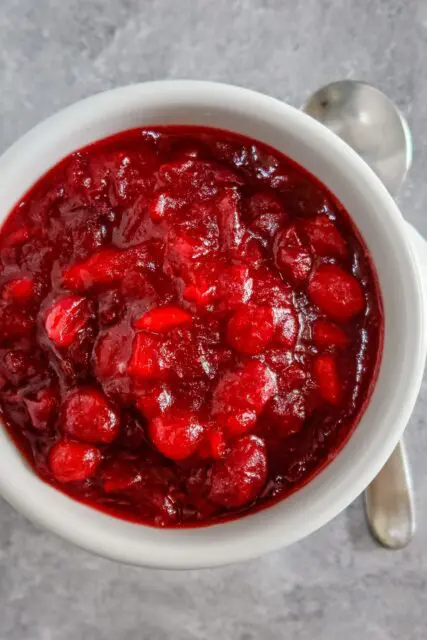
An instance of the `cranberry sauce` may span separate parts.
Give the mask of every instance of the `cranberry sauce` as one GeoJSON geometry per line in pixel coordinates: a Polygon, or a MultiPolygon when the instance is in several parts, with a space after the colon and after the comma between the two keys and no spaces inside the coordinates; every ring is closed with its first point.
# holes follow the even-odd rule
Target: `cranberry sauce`
{"type": "Polygon", "coordinates": [[[381,353],[382,319],[380,295],[366,248],[344,209],[315,178],[280,153],[258,142],[220,130],[177,126],[134,130],[103,140],[67,157],[44,176],[13,209],[0,232],[0,404],[10,434],[41,479],[75,498],[122,518],[157,526],[203,525],[238,516],[276,501],[304,485],[336,455],[358,422],[374,385],[381,353]]]}

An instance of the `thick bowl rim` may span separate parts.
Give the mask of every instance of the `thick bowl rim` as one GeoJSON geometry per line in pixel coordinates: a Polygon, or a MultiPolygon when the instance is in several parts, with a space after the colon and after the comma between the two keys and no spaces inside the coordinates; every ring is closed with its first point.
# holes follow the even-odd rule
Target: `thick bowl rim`
{"type": "MultiPolygon", "coordinates": [[[[364,461],[354,461],[347,476],[334,488],[314,496],[309,512],[291,518],[284,507],[281,515],[272,516],[275,506],[233,522],[195,529],[161,530],[125,522],[84,506],[42,482],[24,462],[8,436],[0,439],[0,493],[7,501],[32,520],[85,549],[122,562],[161,568],[197,568],[221,565],[250,558],[292,543],[306,536],[333,518],[358,496],[381,468],[395,447],[409,419],[421,384],[426,350],[422,289],[418,266],[406,235],[405,223],[397,206],[378,178],[353,150],[328,129],[297,109],[270,97],[254,91],[220,83],[186,80],[174,80],[144,83],[116,88],[82,100],[60,111],[35,127],[16,142],[0,158],[0,172],[5,186],[13,176],[24,175],[26,154],[39,154],[62,137],[72,121],[74,126],[89,127],[101,114],[118,113],[130,103],[154,97],[165,105],[198,100],[229,108],[237,104],[241,110],[262,114],[264,120],[281,117],[288,128],[293,127],[318,145],[323,145],[340,160],[343,168],[352,175],[355,182],[369,190],[375,208],[387,215],[387,233],[398,250],[400,269],[405,275],[411,307],[407,321],[412,329],[403,337],[412,367],[405,366],[405,386],[390,401],[395,411],[394,420],[386,436],[366,442],[364,461]],[[260,536],[260,526],[266,534],[260,536]]],[[[11,210],[6,187],[0,188],[0,210],[11,210]]]]}

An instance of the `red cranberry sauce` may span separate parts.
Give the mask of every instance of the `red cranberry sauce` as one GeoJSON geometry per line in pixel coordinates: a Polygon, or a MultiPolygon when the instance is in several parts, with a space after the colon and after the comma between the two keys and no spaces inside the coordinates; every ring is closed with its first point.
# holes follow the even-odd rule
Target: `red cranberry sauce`
{"type": "Polygon", "coordinates": [[[11,213],[0,232],[0,403],[8,431],[41,478],[75,498],[120,517],[157,526],[202,525],[237,516],[281,499],[306,483],[335,456],[353,430],[372,391],[381,352],[382,324],[380,294],[365,246],[343,208],[316,179],[279,152],[253,140],[219,130],[194,127],[157,127],[126,132],[92,145],[66,158],[40,179],[11,213]]]}

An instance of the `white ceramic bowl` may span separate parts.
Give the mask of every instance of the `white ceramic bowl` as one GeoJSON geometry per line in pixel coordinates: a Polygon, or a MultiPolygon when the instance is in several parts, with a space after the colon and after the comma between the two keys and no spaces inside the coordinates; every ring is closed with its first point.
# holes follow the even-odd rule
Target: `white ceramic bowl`
{"type": "Polygon", "coordinates": [[[134,524],[114,518],[76,502],[38,479],[3,430],[0,440],[0,494],[14,506],[32,520],[82,547],[107,557],[133,564],[166,568],[192,568],[212,566],[243,560],[297,541],[329,521],[358,496],[381,468],[399,440],[411,414],[421,382],[426,352],[421,282],[417,264],[407,238],[406,225],[394,201],[368,166],[339,138],[305,114],[272,98],[236,87],[198,81],[166,81],[124,87],[94,96],[70,106],[39,125],[14,144],[0,159],[0,223],[29,187],[45,172],[67,154],[90,142],[132,127],[168,123],[216,126],[258,139],[280,150],[311,171],[338,197],[355,221],[371,253],[377,270],[384,303],[385,321],[384,350],[378,379],[370,402],[354,434],[333,462],[306,486],[285,500],[269,508],[235,521],[209,527],[177,530],[162,530],[134,524]]]}

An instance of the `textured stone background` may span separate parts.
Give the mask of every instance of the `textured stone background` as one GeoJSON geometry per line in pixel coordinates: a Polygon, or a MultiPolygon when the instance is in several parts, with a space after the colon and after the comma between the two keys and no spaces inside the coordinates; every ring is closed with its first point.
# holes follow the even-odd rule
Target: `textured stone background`
{"type": "MultiPolygon", "coordinates": [[[[426,198],[427,132],[427,91],[425,66],[427,57],[427,3],[423,0],[305,0],[299,3],[289,0],[0,0],[0,151],[44,117],[79,98],[104,89],[136,81],[183,77],[219,80],[258,89],[299,106],[317,86],[342,77],[364,79],[378,85],[401,105],[412,127],[415,143],[414,166],[400,197],[403,213],[427,236],[426,198]]],[[[257,639],[328,640],[345,636],[348,640],[425,640],[427,634],[427,486],[425,482],[427,389],[425,385],[406,435],[417,493],[418,533],[408,550],[392,553],[379,548],[368,535],[360,499],[321,531],[295,546],[248,563],[217,570],[176,573],[129,568],[88,555],[32,525],[0,501],[0,640],[154,640],[257,639]]]]}

